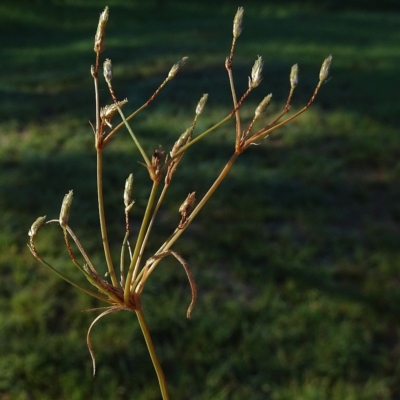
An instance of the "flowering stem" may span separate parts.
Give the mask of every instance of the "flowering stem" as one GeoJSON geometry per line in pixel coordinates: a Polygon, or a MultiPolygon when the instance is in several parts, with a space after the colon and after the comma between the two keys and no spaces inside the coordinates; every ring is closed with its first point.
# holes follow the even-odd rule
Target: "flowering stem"
{"type": "Polygon", "coordinates": [[[148,327],[143,313],[141,309],[137,309],[139,310],[135,310],[139,323],[141,329],[146,342],[147,347],[157,376],[163,400],[169,400],[170,398],[168,393],[167,386],[164,374],[161,366],[158,360],[148,327]]]}
{"type": "MultiPolygon", "coordinates": [[[[184,228],[180,229],[176,229],[170,237],[160,248],[156,253],[157,254],[169,250],[176,241],[191,223],[195,217],[207,202],[218,187],[225,178],[233,165],[237,158],[241,153],[236,150],[217,178],[204,196],[189,216],[186,221],[184,228]]],[[[160,260],[156,260],[152,265],[149,270],[147,275],[149,276],[153,271],[160,260]]]]}
{"type": "Polygon", "coordinates": [[[270,134],[273,131],[279,128],[293,120],[306,111],[307,111],[314,101],[316,97],[323,82],[321,80],[315,89],[311,98],[307,104],[300,110],[291,116],[279,123],[275,125],[268,129],[265,129],[260,131],[254,135],[247,139],[244,145],[244,149],[248,147],[253,143],[260,139],[264,138],[270,134]]]}
{"type": "Polygon", "coordinates": [[[130,288],[132,282],[135,278],[139,265],[139,255],[140,251],[145,235],[151,213],[151,210],[153,206],[159,184],[158,182],[154,181],[143,219],[138,236],[133,254],[128,273],[126,279],[124,293],[124,299],[126,304],[129,304],[130,288]]]}
{"type": "Polygon", "coordinates": [[[104,210],[103,185],[102,174],[102,149],[97,149],[97,180],[98,200],[99,216],[101,231],[103,246],[109,274],[113,285],[117,286],[118,284],[113,265],[108,241],[106,224],[104,210]]]}
{"type": "Polygon", "coordinates": [[[32,253],[38,261],[47,267],[51,270],[57,275],[64,280],[73,286],[89,295],[107,303],[111,303],[111,301],[95,292],[91,291],[91,290],[84,287],[72,280],[62,273],[55,268],[39,256],[35,255],[36,254],[32,251],[32,247],[30,249],[32,253]]]}

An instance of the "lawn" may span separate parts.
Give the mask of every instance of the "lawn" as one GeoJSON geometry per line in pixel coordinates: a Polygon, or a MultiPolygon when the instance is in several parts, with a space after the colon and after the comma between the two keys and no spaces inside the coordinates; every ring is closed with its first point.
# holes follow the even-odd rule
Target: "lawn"
{"type": "MultiPolygon", "coordinates": [[[[251,1],[245,8],[244,30],[238,41],[233,68],[238,94],[246,91],[248,75],[258,54],[265,58],[264,79],[242,107],[242,116],[250,122],[256,105],[271,91],[274,97],[265,119],[277,114],[287,100],[290,67],[297,62],[301,72],[291,109],[300,109],[312,95],[323,58],[333,53],[332,75],[309,110],[292,123],[243,153],[223,184],[174,247],[189,262],[198,287],[198,300],[190,320],[185,319],[191,293],[183,270],[174,260],[164,260],[147,284],[142,303],[168,383],[172,399],[212,400],[321,400],[394,400],[400,397],[400,248],[400,151],[399,118],[400,14],[326,11],[292,5],[284,8],[251,1]]],[[[93,328],[92,341],[98,365],[95,379],[86,342],[86,331],[97,312],[81,312],[103,305],[70,286],[35,261],[26,246],[29,226],[40,215],[57,219],[63,195],[73,188],[75,197],[69,221],[103,274],[106,270],[98,226],[93,136],[88,120],[94,121],[94,89],[89,66],[94,62],[93,39],[103,3],[66,0],[50,6],[38,1],[34,6],[0,4],[0,50],[2,66],[0,90],[0,400],[160,399],[158,384],[134,313],[122,312],[106,316],[93,328]]],[[[114,87],[120,99],[128,97],[127,114],[142,105],[164,79],[174,62],[189,55],[187,66],[131,124],[149,154],[161,144],[167,151],[192,122],[195,106],[203,93],[209,93],[209,102],[199,120],[195,135],[210,127],[231,112],[232,102],[224,61],[229,52],[236,4],[170,2],[161,7],[154,1],[143,7],[134,1],[111,0],[105,55],[114,61],[114,87]]],[[[232,154],[235,129],[233,120],[187,151],[160,213],[150,245],[155,251],[171,233],[180,217],[177,209],[189,192],[195,191],[200,199],[232,154]]],[[[124,234],[123,189],[127,175],[133,171],[135,204],[132,214],[132,230],[137,229],[152,184],[127,130],[121,129],[105,152],[105,200],[110,242],[114,259],[118,259],[124,234]]],[[[38,248],[61,271],[85,283],[67,256],[59,227],[48,227],[39,233],[38,248]]],[[[101,94],[103,105],[112,102],[102,81],[101,94]]]]}

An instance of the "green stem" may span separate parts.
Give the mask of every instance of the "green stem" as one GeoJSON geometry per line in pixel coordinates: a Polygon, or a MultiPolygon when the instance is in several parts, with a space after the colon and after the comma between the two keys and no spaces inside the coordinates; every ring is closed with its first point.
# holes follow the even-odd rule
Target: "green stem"
{"type": "Polygon", "coordinates": [[[222,120],[195,138],[190,141],[185,145],[180,148],[176,153],[173,158],[170,158],[168,163],[165,164],[167,165],[174,159],[184,152],[191,146],[212,132],[231,119],[234,114],[231,113],[226,117],[222,120]]]}
{"type": "Polygon", "coordinates": [[[161,366],[158,360],[153,343],[151,337],[144,315],[141,309],[135,311],[144,337],[146,342],[147,347],[155,370],[156,372],[163,400],[169,400],[170,398],[168,393],[167,386],[164,374],[161,366]]]}
{"type": "MultiPolygon", "coordinates": [[[[125,122],[123,121],[120,123],[108,133],[107,137],[103,140],[104,147],[109,141],[121,127],[125,125],[125,122]]],[[[141,111],[148,106],[146,102],[145,104],[144,104],[134,112],[124,119],[127,121],[128,121],[134,117],[141,111]]]]}
{"type": "MultiPolygon", "coordinates": [[[[319,81],[308,103],[300,110],[290,117],[275,125],[268,129],[263,129],[252,136],[246,140],[244,147],[243,145],[243,150],[250,146],[250,145],[258,140],[263,138],[269,135],[273,131],[279,128],[293,120],[303,113],[308,110],[313,103],[324,81],[319,81]]],[[[286,113],[284,112],[280,115],[271,123],[266,126],[268,126],[277,121],[286,113]]]]}
{"type": "Polygon", "coordinates": [[[120,115],[133,140],[140,152],[145,162],[148,167],[151,167],[151,163],[148,158],[144,150],[140,144],[140,143],[133,132],[124,115],[120,107],[119,107],[117,102],[115,102],[115,104],[120,115]]]}
{"type": "Polygon", "coordinates": [[[136,243],[134,251],[128,272],[126,279],[124,292],[124,296],[125,304],[129,304],[130,288],[132,279],[134,279],[134,272],[137,273],[138,263],[137,263],[141,247],[145,236],[148,223],[151,214],[151,210],[153,206],[155,199],[159,182],[154,181],[145,212],[136,243]]]}
{"type": "MultiPolygon", "coordinates": [[[[176,229],[170,237],[160,248],[156,253],[157,254],[163,251],[169,250],[176,241],[191,223],[195,217],[207,202],[218,187],[225,178],[229,171],[240,154],[239,152],[235,151],[217,178],[204,196],[189,216],[185,225],[183,229],[176,229]]],[[[150,268],[148,272],[148,276],[151,274],[160,260],[156,260],[150,268]]]]}
{"type": "Polygon", "coordinates": [[[103,184],[102,175],[102,149],[97,148],[97,180],[98,200],[99,216],[101,231],[103,246],[109,274],[111,278],[112,283],[116,288],[118,285],[118,283],[113,265],[108,241],[106,224],[104,210],[103,184]]]}
{"type": "MultiPolygon", "coordinates": [[[[135,265],[135,269],[133,275],[132,280],[135,281],[140,263],[147,243],[150,236],[151,230],[153,226],[156,216],[164,198],[168,188],[169,188],[169,185],[165,185],[161,193],[156,205],[152,216],[147,228],[147,230],[141,246],[137,260],[135,265]]],[[[136,287],[135,282],[131,287],[135,288],[136,287]]]]}
{"type": "Polygon", "coordinates": [[[120,278],[121,286],[124,287],[125,283],[124,269],[125,263],[125,249],[128,245],[128,240],[129,234],[128,230],[126,233],[122,244],[120,262],[120,278]]]}
{"type": "Polygon", "coordinates": [[[111,303],[112,302],[108,299],[86,288],[75,282],[59,271],[48,263],[43,259],[40,257],[35,256],[35,253],[34,255],[37,260],[48,268],[55,273],[61,278],[73,286],[89,295],[107,303],[111,303]]]}

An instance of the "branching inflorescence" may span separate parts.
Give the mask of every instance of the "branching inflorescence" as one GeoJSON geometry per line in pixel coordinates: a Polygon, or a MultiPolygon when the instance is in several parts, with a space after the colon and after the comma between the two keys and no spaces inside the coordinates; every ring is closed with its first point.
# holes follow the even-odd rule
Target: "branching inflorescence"
{"type": "Polygon", "coordinates": [[[239,155],[251,145],[258,143],[272,132],[293,120],[306,111],[314,101],[322,85],[327,80],[332,59],[331,55],[324,60],[320,71],[318,83],[307,104],[297,112],[288,116],[293,93],[298,83],[298,64],[293,65],[290,72],[290,84],[289,95],[281,112],[263,125],[261,129],[254,130],[255,123],[261,120],[272,99],[272,94],[268,94],[255,109],[254,117],[243,131],[240,109],[246,99],[262,80],[263,58],[258,56],[252,68],[248,81],[248,88],[240,98],[237,97],[233,77],[232,67],[236,43],[242,31],[244,9],[240,7],[235,16],[233,26],[233,38],[230,53],[225,62],[225,67],[228,74],[233,103],[232,111],[224,118],[210,128],[194,137],[196,124],[206,105],[208,94],[203,94],[197,105],[192,124],[180,136],[168,154],[158,147],[149,158],[128,122],[149,105],[168,82],[175,77],[188,60],[186,56],[173,65],[166,78],[145,103],[126,118],[122,109],[128,102],[127,98],[119,101],[112,85],[113,73],[111,60],[107,59],[103,62],[103,75],[114,103],[100,107],[99,84],[100,55],[104,50],[104,41],[109,12],[107,6],[100,16],[94,44],[95,62],[91,69],[95,91],[95,108],[96,122],[93,128],[97,158],[97,188],[99,217],[105,260],[107,265],[109,280],[102,278],[68,223],[69,215],[73,197],[72,191],[65,195],[58,220],[46,221],[46,217],[39,217],[32,225],[29,231],[30,240],[29,247],[34,257],[72,285],[109,305],[103,311],[92,323],[88,330],[87,343],[93,362],[93,370],[95,374],[95,361],[89,336],[94,323],[103,316],[114,311],[126,310],[135,311],[158,377],[163,399],[169,399],[165,378],[155,352],[151,337],[141,307],[141,296],[147,280],[164,257],[173,256],[183,267],[189,280],[192,298],[186,314],[189,319],[196,299],[196,286],[187,262],[176,252],[171,249],[173,245],[190,224],[224,179],[239,155]],[[181,218],[176,228],[155,253],[148,259],[144,261],[143,256],[159,209],[185,152],[193,145],[233,118],[236,120],[236,132],[233,154],[212,185],[195,207],[195,192],[190,193],[179,208],[181,218]],[[140,153],[152,183],[152,187],[135,244],[132,248],[129,240],[130,234],[129,213],[135,203],[132,197],[133,174],[127,178],[123,195],[125,218],[125,235],[122,245],[119,266],[119,279],[111,255],[107,233],[103,196],[103,152],[110,140],[122,126],[126,127],[140,153]],[[50,223],[57,223],[61,226],[66,247],[72,263],[79,269],[95,289],[91,290],[72,280],[50,264],[39,254],[34,241],[39,229],[50,223]],[[71,238],[78,248],[82,262],[75,257],[70,242],[71,238]],[[111,122],[118,113],[122,120],[114,129],[111,122]],[[125,266],[125,259],[129,257],[129,266],[125,266]],[[160,185],[162,192],[158,195],[160,185]]]}

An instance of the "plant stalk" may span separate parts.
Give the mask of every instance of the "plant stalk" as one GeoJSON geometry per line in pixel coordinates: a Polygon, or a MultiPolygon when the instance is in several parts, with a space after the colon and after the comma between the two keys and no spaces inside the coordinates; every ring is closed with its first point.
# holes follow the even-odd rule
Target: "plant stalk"
{"type": "Polygon", "coordinates": [[[170,399],[167,388],[166,380],[161,366],[158,360],[148,327],[143,313],[141,309],[135,310],[139,323],[141,329],[146,342],[147,347],[157,376],[163,400],[168,400],[170,399]]]}
{"type": "Polygon", "coordinates": [[[118,282],[113,265],[107,234],[106,222],[105,218],[104,207],[103,188],[102,169],[103,160],[102,157],[102,149],[97,148],[97,182],[98,198],[99,218],[101,230],[102,241],[109,274],[111,278],[112,284],[116,287],[118,286],[118,282]]]}

